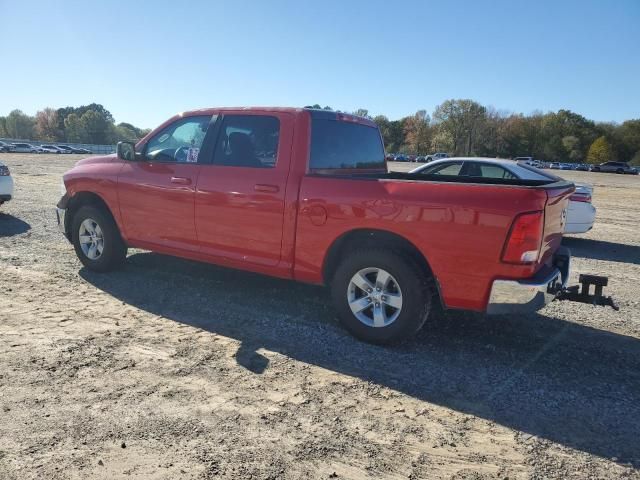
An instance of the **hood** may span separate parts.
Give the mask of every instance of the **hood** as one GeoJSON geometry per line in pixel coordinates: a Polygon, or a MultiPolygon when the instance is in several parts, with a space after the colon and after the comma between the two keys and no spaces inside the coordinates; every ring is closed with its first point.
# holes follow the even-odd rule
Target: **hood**
{"type": "Polygon", "coordinates": [[[76,166],[83,165],[91,164],[106,163],[111,163],[119,161],[115,153],[110,155],[100,156],[95,156],[86,158],[79,161],[75,164],[76,166]]]}

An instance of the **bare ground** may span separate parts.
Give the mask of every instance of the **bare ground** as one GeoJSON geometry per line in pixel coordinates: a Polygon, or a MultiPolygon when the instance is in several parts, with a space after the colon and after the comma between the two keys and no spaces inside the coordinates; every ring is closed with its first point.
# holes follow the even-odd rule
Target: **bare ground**
{"type": "Polygon", "coordinates": [[[60,176],[80,156],[1,154],[16,180],[16,199],[0,208],[0,479],[175,478],[293,479],[304,478],[453,478],[457,479],[554,478],[640,478],[640,177],[568,172],[565,177],[596,184],[597,226],[589,234],[564,240],[574,253],[573,271],[610,275],[610,290],[620,301],[622,311],[556,302],[535,315],[507,318],[447,312],[432,321],[416,340],[395,348],[374,347],[354,340],[335,321],[324,289],[214,267],[140,251],[131,251],[124,270],[100,276],[82,268],[72,249],[56,229],[53,207],[59,197],[60,176]]]}

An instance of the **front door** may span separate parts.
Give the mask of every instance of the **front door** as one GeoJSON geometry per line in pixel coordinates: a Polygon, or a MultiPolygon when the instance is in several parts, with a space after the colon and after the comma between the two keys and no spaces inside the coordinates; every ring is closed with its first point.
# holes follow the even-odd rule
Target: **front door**
{"type": "Polygon", "coordinates": [[[118,192],[121,216],[125,233],[130,242],[135,245],[148,248],[163,247],[172,249],[198,251],[198,246],[194,218],[194,199],[195,189],[202,166],[198,155],[204,141],[211,122],[211,115],[199,115],[179,119],[164,128],[150,139],[142,148],[141,156],[135,161],[126,161],[118,177],[118,192]]]}
{"type": "Polygon", "coordinates": [[[285,203],[285,188],[289,168],[293,126],[293,118],[290,114],[278,113],[260,115],[244,113],[240,114],[225,114],[220,123],[212,163],[202,165],[195,196],[195,219],[202,253],[243,263],[273,266],[280,261],[285,203]]]}

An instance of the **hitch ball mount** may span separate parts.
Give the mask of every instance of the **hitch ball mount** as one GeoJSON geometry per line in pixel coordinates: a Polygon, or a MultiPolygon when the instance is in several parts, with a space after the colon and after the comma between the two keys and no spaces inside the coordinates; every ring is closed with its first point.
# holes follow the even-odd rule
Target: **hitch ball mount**
{"type": "Polygon", "coordinates": [[[557,295],[557,300],[565,300],[600,306],[609,306],[618,312],[619,306],[612,297],[603,295],[603,287],[608,286],[608,277],[594,275],[580,274],[579,279],[580,285],[566,287],[555,292],[557,295]],[[595,288],[593,294],[590,293],[590,288],[592,284],[595,288]]]}

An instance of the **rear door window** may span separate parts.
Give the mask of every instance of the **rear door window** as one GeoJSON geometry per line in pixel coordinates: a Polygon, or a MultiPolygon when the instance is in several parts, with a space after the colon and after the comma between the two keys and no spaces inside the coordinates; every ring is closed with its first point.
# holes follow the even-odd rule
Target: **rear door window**
{"type": "Polygon", "coordinates": [[[313,118],[312,123],[310,160],[310,171],[367,169],[386,170],[384,147],[378,129],[372,126],[333,119],[313,118]]]}
{"type": "Polygon", "coordinates": [[[277,117],[264,115],[225,115],[222,122],[214,155],[213,164],[218,165],[255,168],[272,168],[276,166],[280,131],[280,122],[277,117]]]}

